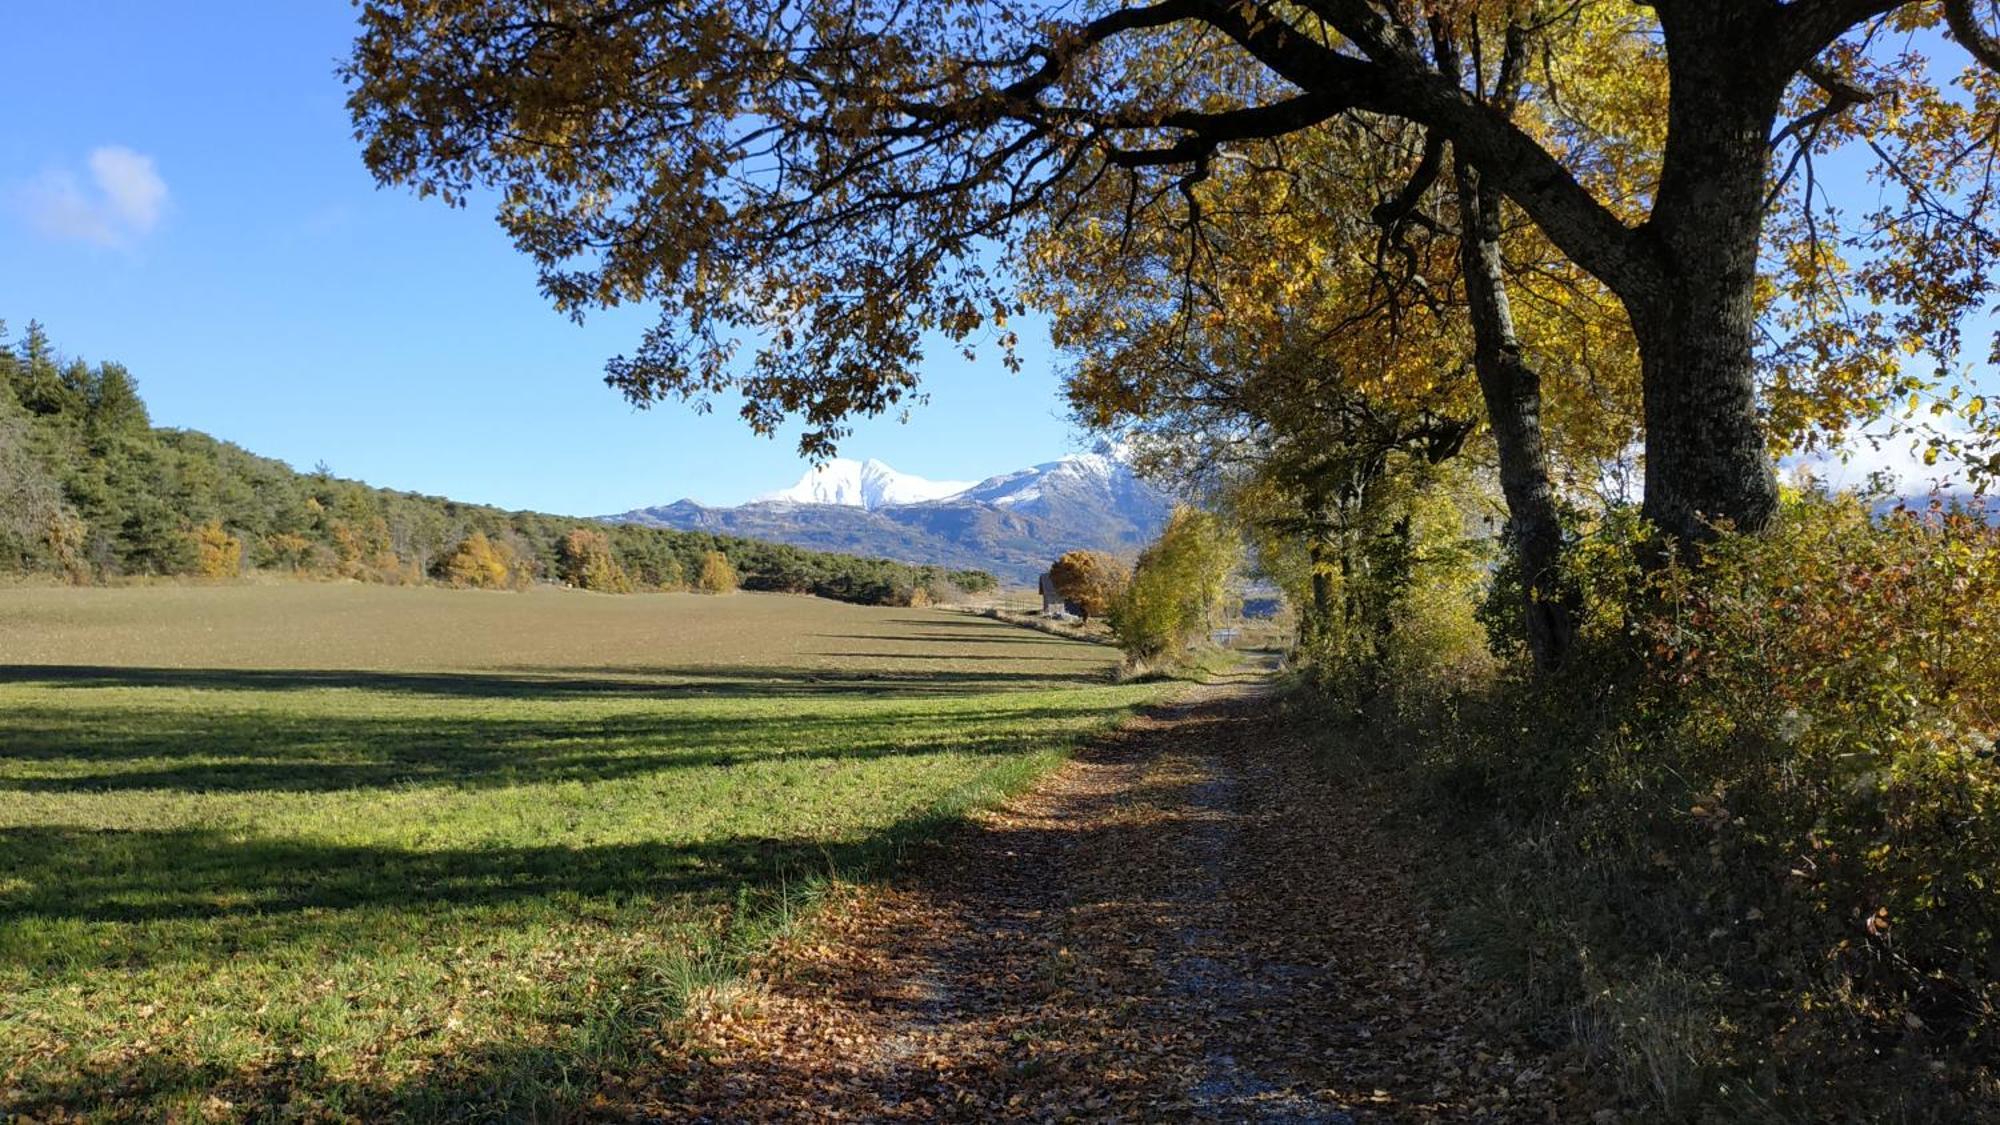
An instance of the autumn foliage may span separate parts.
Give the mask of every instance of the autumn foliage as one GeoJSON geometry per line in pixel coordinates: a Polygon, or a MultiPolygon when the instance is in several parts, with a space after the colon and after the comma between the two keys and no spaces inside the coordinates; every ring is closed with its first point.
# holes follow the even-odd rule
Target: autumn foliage
{"type": "Polygon", "coordinates": [[[1157,540],[1142,552],[1130,580],[1109,607],[1109,621],[1121,645],[1131,657],[1145,662],[1176,655],[1207,631],[1223,604],[1227,581],[1241,557],[1238,535],[1213,515],[1190,507],[1177,507],[1157,540]]]}
{"type": "Polygon", "coordinates": [[[191,532],[196,554],[196,573],[203,578],[228,578],[238,576],[242,571],[243,545],[241,540],[228,532],[219,521],[211,521],[191,532]]]}
{"type": "Polygon", "coordinates": [[[566,534],[559,544],[559,573],[563,581],[580,589],[617,593],[630,592],[634,585],[613,554],[607,533],[599,530],[577,528],[566,534]]]}
{"type": "Polygon", "coordinates": [[[439,565],[440,578],[453,587],[484,589],[525,589],[533,577],[530,567],[513,546],[504,541],[496,542],[482,532],[475,531],[466,537],[439,565]]]}
{"type": "Polygon", "coordinates": [[[1076,606],[1085,621],[1093,617],[1104,617],[1129,581],[1129,573],[1117,560],[1101,552],[1078,550],[1065,553],[1051,567],[1050,576],[1059,594],[1068,602],[1076,606]]]}
{"type": "Polygon", "coordinates": [[[359,520],[335,519],[329,524],[336,570],[340,576],[352,579],[396,585],[411,584],[421,579],[421,572],[414,562],[399,555],[394,548],[390,527],[384,517],[373,516],[359,520]]]}
{"type": "Polygon", "coordinates": [[[1722,538],[1706,554],[1700,571],[1674,567],[1641,579],[1642,606],[1629,623],[1651,670],[1637,714],[1673,724],[1650,768],[1685,783],[1688,800],[1668,822],[1683,841],[1703,844],[1736,879],[1715,881],[1705,899],[1715,908],[1763,915],[1769,943],[1800,942],[1774,963],[1800,992],[1824,985],[1829,970],[1866,1004],[1856,1014],[1882,1031],[1941,1046],[1976,1032],[2000,1006],[2000,974],[1967,955],[2000,943],[2000,742],[2000,535],[1973,515],[1936,508],[1873,519],[1866,504],[1852,497],[1807,496],[1791,503],[1771,536],[1722,538]]]}
{"type": "Polygon", "coordinates": [[[1417,801],[1449,824],[1492,823],[1500,833],[1467,843],[1463,928],[1493,965],[1534,966],[1537,996],[1573,1021],[1627,1095],[1669,1118],[1717,1102],[1719,1088],[1811,1118],[1815,1106],[1851,1105],[1856,1119],[1969,1120],[1993,1087],[1991,1064],[2000,972],[1991,959],[2000,930],[2000,534],[1977,515],[1938,505],[1878,514],[1864,497],[1792,491],[1765,535],[1721,534],[1691,559],[1659,560],[1644,549],[1654,532],[1626,513],[1612,513],[1576,549],[1573,575],[1586,608],[1579,660],[1548,682],[1504,679],[1485,688],[1444,693],[1398,679],[1389,724],[1404,730],[1417,801]]]}
{"type": "Polygon", "coordinates": [[[740,584],[738,574],[726,556],[718,551],[709,551],[703,556],[695,587],[699,592],[713,595],[735,592],[740,584]]]}

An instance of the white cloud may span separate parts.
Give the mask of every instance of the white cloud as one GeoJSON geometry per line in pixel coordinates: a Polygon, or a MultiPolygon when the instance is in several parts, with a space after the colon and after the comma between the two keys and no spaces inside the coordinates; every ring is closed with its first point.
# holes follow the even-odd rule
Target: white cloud
{"type": "MultiPolygon", "coordinates": [[[[1900,495],[1923,495],[1935,488],[1948,493],[1965,488],[1965,473],[1947,457],[1930,466],[1923,463],[1926,430],[1896,432],[1898,427],[1888,422],[1879,422],[1849,436],[1843,447],[1787,460],[1789,465],[1808,469],[1814,477],[1835,488],[1863,489],[1870,485],[1875,474],[1883,475],[1900,495]]],[[[1925,420],[1930,430],[1948,439],[1965,439],[1973,436],[1968,426],[1953,416],[1925,420]]]]}
{"type": "Polygon", "coordinates": [[[92,150],[85,161],[89,179],[87,184],[70,168],[50,168],[20,189],[20,200],[31,222],[47,236],[109,247],[127,247],[157,227],[166,207],[169,191],[152,158],[122,146],[105,146],[92,150]]]}
{"type": "Polygon", "coordinates": [[[143,233],[157,224],[167,197],[166,183],[159,175],[151,158],[119,146],[97,148],[90,154],[88,163],[97,185],[116,216],[132,228],[143,233]]]}

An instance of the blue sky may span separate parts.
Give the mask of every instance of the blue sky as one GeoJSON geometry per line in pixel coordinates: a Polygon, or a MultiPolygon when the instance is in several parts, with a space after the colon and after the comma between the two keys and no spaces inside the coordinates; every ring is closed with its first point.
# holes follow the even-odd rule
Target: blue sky
{"type": "MultiPolygon", "coordinates": [[[[28,318],[40,319],[67,354],[125,362],[139,380],[157,424],[201,429],[303,468],[323,459],[340,475],[473,501],[575,514],[610,512],[687,496],[724,504],[791,483],[804,471],[791,436],[754,437],[723,402],[707,417],[672,403],[637,412],[600,382],[604,358],[632,348],[648,318],[642,309],[572,325],[538,296],[532,268],[477,205],[460,211],[373,186],[351,137],[335,68],[351,36],[353,10],[342,0],[31,2],[8,4],[7,64],[0,68],[0,103],[13,109],[0,151],[0,309],[15,335],[28,318]]],[[[861,421],[842,455],[877,457],[910,474],[968,480],[1052,459],[1083,442],[1064,417],[1042,333],[1029,332],[1025,372],[1010,376],[991,355],[974,367],[940,348],[926,373],[931,399],[906,426],[891,418],[861,421]]]]}
{"type": "MultiPolygon", "coordinates": [[[[7,65],[0,68],[0,103],[14,109],[0,153],[0,315],[15,329],[37,317],[70,355],[125,362],[138,378],[158,424],[199,428],[306,469],[322,459],[341,475],[473,501],[593,515],[686,497],[726,504],[791,483],[805,470],[790,434],[767,440],[748,433],[727,401],[705,417],[673,403],[638,412],[600,383],[604,358],[631,349],[649,318],[643,309],[598,315],[582,328],[553,312],[536,291],[533,271],[478,204],[460,211],[372,185],[352,140],[334,67],[347,50],[354,10],[343,0],[219,0],[173,5],[144,0],[18,0],[8,5],[7,65]]],[[[926,381],[932,400],[905,426],[893,418],[862,420],[841,451],[935,479],[975,479],[1052,458],[1085,442],[1065,420],[1042,331],[1024,328],[1026,371],[1009,375],[990,354],[977,367],[937,348],[926,381]]],[[[1858,480],[1876,466],[1924,477],[1902,443],[1834,475],[1858,480]]],[[[1843,160],[1829,169],[1832,179],[1864,201],[1874,193],[1843,160]]],[[[1960,66],[1957,49],[1938,45],[1941,64],[1960,66]]],[[[1982,355],[1989,323],[1972,332],[1982,355]]]]}

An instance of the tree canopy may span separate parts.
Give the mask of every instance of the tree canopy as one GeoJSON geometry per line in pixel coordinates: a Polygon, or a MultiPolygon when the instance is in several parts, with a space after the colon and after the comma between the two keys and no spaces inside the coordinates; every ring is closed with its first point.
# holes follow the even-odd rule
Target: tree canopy
{"type": "Polygon", "coordinates": [[[987,0],[919,6],[841,3],[373,0],[347,68],[354,119],[377,177],[462,203],[490,188],[501,223],[539,266],[545,291],[565,311],[642,301],[660,308],[659,324],[606,374],[636,401],[741,390],[749,423],[765,432],[798,415],[807,453],[829,452],[849,418],[909,402],[928,340],[1006,346],[1023,302],[1022,251],[1038,232],[1064,232],[1104,194],[1125,200],[1122,227],[1185,230],[1180,272],[1199,282],[1208,216],[1199,188],[1219,171],[1343,121],[1395,121],[1422,134],[1408,180],[1413,191],[1456,161],[1509,201],[1555,252],[1612,293],[1628,318],[1642,369],[1647,513],[1670,534],[1698,536],[1713,518],[1757,527],[1772,511],[1771,428],[1811,428],[1792,391],[1846,376],[1844,421],[1907,389],[1889,357],[1910,341],[1948,356],[1992,254],[1986,162],[1994,80],[1979,66],[1952,77],[1915,65],[1945,25],[1976,60],[1996,57],[1980,0],[1657,0],[1456,0],[1419,8],[1393,0],[1182,0],[1076,7],[987,0]],[[1840,235],[1814,193],[1813,158],[1851,141],[1866,147],[1891,193],[1859,229],[1840,235]],[[1881,299],[1889,308],[1848,313],[1848,293],[1881,299]],[[1934,32],[1900,53],[1887,37],[1934,32]],[[1840,237],[1861,251],[1842,265],[1840,237]]]}

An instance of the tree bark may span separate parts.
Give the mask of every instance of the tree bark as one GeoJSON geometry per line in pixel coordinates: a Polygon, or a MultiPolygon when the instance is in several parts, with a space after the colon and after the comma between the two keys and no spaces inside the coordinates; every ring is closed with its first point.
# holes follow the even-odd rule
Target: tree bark
{"type": "Polygon", "coordinates": [[[1329,572],[1324,541],[1326,532],[1316,527],[1307,535],[1307,546],[1310,569],[1311,604],[1303,609],[1299,625],[1300,645],[1309,654],[1317,654],[1321,643],[1330,631],[1334,612],[1333,575],[1329,572]]]}
{"type": "Polygon", "coordinates": [[[1777,508],[1777,484],[1755,395],[1755,284],[1768,187],[1770,140],[1784,85],[1759,64],[1757,5],[1709,2],[1659,6],[1667,43],[1671,86],[1668,137],[1652,216],[1645,228],[1660,266],[1657,282],[1621,291],[1641,352],[1646,455],[1644,514],[1684,549],[1711,536],[1718,523],[1753,532],[1768,525],[1777,508]]]}
{"type": "MultiPolygon", "coordinates": [[[[1471,110],[1437,99],[1430,123],[1451,138],[1459,164],[1477,169],[1486,190],[1511,196],[1571,258],[1610,287],[1627,310],[1641,353],[1645,438],[1645,515],[1685,553],[1725,524],[1746,531],[1762,530],[1776,513],[1777,488],[1755,387],[1755,285],[1768,186],[1770,142],[1785,86],[1797,67],[1773,64],[1773,6],[1732,0],[1678,0],[1657,5],[1669,71],[1668,134],[1650,219],[1633,229],[1587,198],[1565,168],[1546,166],[1546,151],[1522,146],[1507,118],[1513,100],[1505,66],[1493,101],[1481,101],[1476,88],[1466,94],[1471,110]]],[[[1460,78],[1456,47],[1440,41],[1445,76],[1456,86],[1460,78]]],[[[1780,13],[1797,23],[1799,11],[1780,13]]],[[[1522,42],[1510,34],[1510,51],[1522,42]]]]}
{"type": "Polygon", "coordinates": [[[1547,672],[1561,664],[1574,639],[1577,607],[1562,577],[1563,533],[1555,491],[1549,472],[1541,416],[1540,372],[1526,359],[1517,334],[1503,270],[1499,195],[1482,187],[1480,174],[1461,159],[1456,165],[1461,264],[1474,340],[1474,365],[1497,448],[1502,491],[1508,507],[1510,536],[1522,579],[1526,641],[1537,671],[1547,672]]]}

